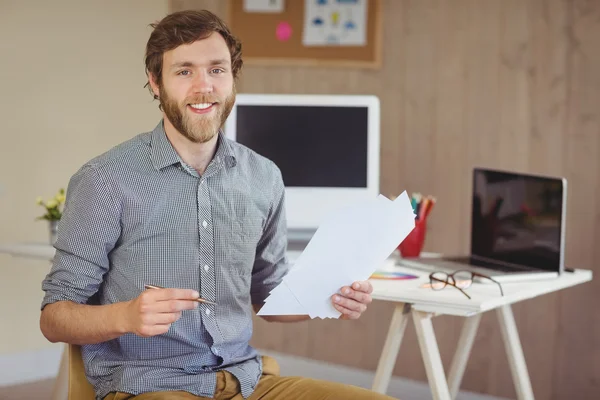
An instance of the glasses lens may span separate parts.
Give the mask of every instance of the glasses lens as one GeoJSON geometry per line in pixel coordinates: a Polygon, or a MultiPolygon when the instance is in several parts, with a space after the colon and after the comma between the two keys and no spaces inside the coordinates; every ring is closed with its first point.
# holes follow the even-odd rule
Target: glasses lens
{"type": "Polygon", "coordinates": [[[443,289],[446,285],[447,279],[448,277],[446,273],[440,272],[435,272],[431,277],[431,286],[433,290],[439,290],[443,289]]]}
{"type": "Polygon", "coordinates": [[[464,289],[470,287],[472,283],[472,276],[471,272],[467,271],[457,271],[454,275],[455,282],[456,286],[462,289],[464,289]]]}

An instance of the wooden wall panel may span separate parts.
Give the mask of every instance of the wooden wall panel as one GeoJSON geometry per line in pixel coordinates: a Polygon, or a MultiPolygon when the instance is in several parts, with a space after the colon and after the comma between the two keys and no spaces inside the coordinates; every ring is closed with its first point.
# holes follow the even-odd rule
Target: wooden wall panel
{"type": "MultiPolygon", "coordinates": [[[[600,103],[600,0],[383,0],[383,64],[381,70],[315,67],[245,67],[238,88],[239,92],[377,94],[382,103],[381,184],[383,194],[392,195],[404,190],[431,193],[439,198],[428,228],[426,250],[448,253],[467,252],[471,186],[470,171],[476,165],[566,176],[569,182],[566,264],[599,272],[600,249],[600,103]]],[[[600,283],[595,282],[518,304],[514,310],[537,399],[589,399],[600,393],[600,313],[592,307],[600,302],[600,283]]],[[[392,311],[392,304],[375,301],[360,321],[312,321],[296,324],[268,324],[257,318],[255,322],[253,344],[259,347],[367,369],[375,370],[392,311]]],[[[512,398],[516,398],[496,319],[494,313],[484,316],[462,384],[465,389],[512,398]]],[[[409,324],[394,373],[408,378],[426,380],[413,326],[409,324]]],[[[444,365],[448,369],[463,319],[443,316],[434,322],[444,365]]],[[[207,8],[226,18],[226,0],[171,0],[171,10],[207,8]]]]}
{"type": "MultiPolygon", "coordinates": [[[[565,33],[569,23],[569,4],[563,1],[550,1],[541,0],[528,3],[529,26],[530,38],[528,76],[531,125],[528,131],[529,155],[527,170],[552,174],[565,174],[565,164],[562,147],[565,134],[568,86],[567,55],[568,38],[565,33]]],[[[535,299],[531,304],[525,303],[518,310],[517,323],[523,337],[529,338],[524,355],[535,364],[530,366],[530,373],[537,398],[563,398],[564,392],[559,396],[560,389],[547,384],[549,377],[553,377],[557,346],[565,346],[564,339],[560,338],[557,330],[560,319],[559,307],[561,293],[535,299]],[[538,318],[543,309],[543,326],[538,318]]],[[[584,290],[583,286],[576,290],[584,290]]]]}
{"type": "MultiPolygon", "coordinates": [[[[568,47],[567,51],[568,97],[566,128],[563,134],[563,156],[565,160],[563,171],[569,179],[569,226],[567,234],[567,261],[573,265],[596,267],[599,261],[600,217],[600,54],[600,1],[576,0],[570,3],[570,22],[567,27],[568,47]]],[[[600,313],[593,306],[600,303],[600,287],[597,276],[596,281],[579,289],[561,293],[557,309],[560,313],[557,335],[553,385],[555,398],[588,398],[597,397],[600,392],[600,313]]]]}

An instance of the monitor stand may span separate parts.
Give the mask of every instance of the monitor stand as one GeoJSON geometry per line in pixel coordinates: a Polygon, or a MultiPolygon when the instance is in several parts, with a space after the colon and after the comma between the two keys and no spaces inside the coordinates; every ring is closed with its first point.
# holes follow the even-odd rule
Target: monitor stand
{"type": "Polygon", "coordinates": [[[288,250],[297,251],[302,251],[310,241],[317,229],[288,229],[288,250]]]}

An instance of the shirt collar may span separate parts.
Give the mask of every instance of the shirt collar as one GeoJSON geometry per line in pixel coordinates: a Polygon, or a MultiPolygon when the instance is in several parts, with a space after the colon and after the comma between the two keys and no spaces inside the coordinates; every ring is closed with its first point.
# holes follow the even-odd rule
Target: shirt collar
{"type": "Polygon", "coordinates": [[[164,122],[162,119],[152,132],[151,137],[151,159],[154,166],[157,170],[159,170],[165,167],[181,162],[181,159],[167,138],[164,128],[164,122]]]}
{"type": "Polygon", "coordinates": [[[217,149],[215,154],[215,158],[218,164],[224,163],[228,168],[234,167],[237,163],[233,150],[230,143],[225,137],[223,132],[220,129],[218,135],[217,149]]]}
{"type": "MultiPolygon", "coordinates": [[[[151,159],[154,167],[158,170],[171,165],[179,163],[184,164],[167,137],[164,128],[164,120],[161,120],[151,133],[151,159]]],[[[237,164],[233,149],[221,130],[219,130],[218,137],[217,148],[214,158],[218,166],[222,163],[231,168],[237,164]]]]}

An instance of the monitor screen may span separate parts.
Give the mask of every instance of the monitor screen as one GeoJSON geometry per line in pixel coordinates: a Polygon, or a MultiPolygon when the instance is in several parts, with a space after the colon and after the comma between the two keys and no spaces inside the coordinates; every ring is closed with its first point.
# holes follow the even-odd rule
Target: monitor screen
{"type": "Polygon", "coordinates": [[[285,204],[289,231],[315,231],[327,215],[344,205],[372,199],[379,195],[380,149],[380,106],[378,97],[370,95],[261,94],[237,93],[235,104],[224,126],[225,135],[273,161],[281,170],[285,188],[285,204]]]}
{"type": "Polygon", "coordinates": [[[352,187],[363,188],[367,186],[367,153],[368,107],[277,105],[239,105],[237,109],[236,130],[236,141],[250,148],[273,161],[280,168],[286,187],[352,187]]]}
{"type": "Polygon", "coordinates": [[[473,255],[510,263],[554,271],[559,271],[562,261],[564,236],[563,231],[565,204],[565,183],[563,179],[528,175],[507,172],[476,169],[474,173],[473,190],[472,225],[471,249],[473,255]]]}

